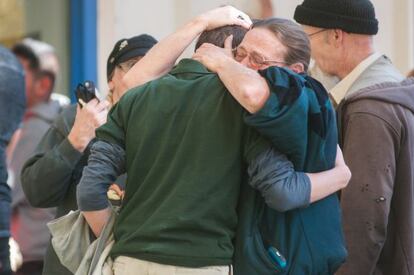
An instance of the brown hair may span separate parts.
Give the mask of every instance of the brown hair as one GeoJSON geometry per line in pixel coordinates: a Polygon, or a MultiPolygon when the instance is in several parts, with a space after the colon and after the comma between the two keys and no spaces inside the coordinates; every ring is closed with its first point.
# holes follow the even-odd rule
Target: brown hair
{"type": "Polygon", "coordinates": [[[252,28],[263,28],[267,29],[273,33],[287,49],[285,56],[285,62],[289,64],[299,63],[303,64],[305,73],[309,67],[310,57],[310,44],[309,39],[307,35],[303,30],[301,26],[290,20],[281,18],[269,18],[271,19],[259,20],[253,23],[252,28]]]}
{"type": "Polygon", "coordinates": [[[224,41],[228,36],[233,35],[232,48],[236,47],[240,44],[244,37],[247,31],[245,28],[235,25],[228,25],[225,26],[206,31],[203,32],[199,37],[196,43],[195,50],[196,50],[204,43],[210,43],[222,48],[224,48],[224,41]]]}
{"type": "Polygon", "coordinates": [[[414,69],[410,71],[407,75],[407,77],[414,77],[414,69]]]}

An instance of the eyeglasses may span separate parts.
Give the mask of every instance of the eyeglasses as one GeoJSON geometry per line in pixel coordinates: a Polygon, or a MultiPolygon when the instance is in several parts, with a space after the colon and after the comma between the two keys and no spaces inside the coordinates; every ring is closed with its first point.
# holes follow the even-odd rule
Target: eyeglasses
{"type": "Polygon", "coordinates": [[[312,33],[308,34],[309,39],[310,38],[315,35],[323,32],[329,30],[327,29],[323,29],[316,31],[312,33]]]}
{"type": "Polygon", "coordinates": [[[236,61],[240,62],[246,58],[247,57],[250,64],[255,67],[259,68],[261,67],[275,65],[280,64],[283,66],[291,65],[290,64],[285,62],[272,60],[265,59],[264,57],[259,55],[255,53],[249,53],[245,50],[242,48],[237,47],[232,50],[233,54],[234,57],[236,61]]]}

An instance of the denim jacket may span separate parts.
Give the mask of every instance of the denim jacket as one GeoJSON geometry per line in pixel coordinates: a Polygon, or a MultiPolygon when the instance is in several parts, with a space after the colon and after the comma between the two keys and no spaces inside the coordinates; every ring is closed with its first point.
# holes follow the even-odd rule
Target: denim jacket
{"type": "Polygon", "coordinates": [[[25,108],[25,86],[23,69],[14,55],[4,47],[0,46],[0,135],[0,273],[7,274],[10,270],[8,256],[8,239],[10,235],[9,229],[10,225],[10,206],[11,198],[10,189],[7,183],[7,167],[5,157],[5,152],[12,135],[19,125],[23,116],[25,108]]]}

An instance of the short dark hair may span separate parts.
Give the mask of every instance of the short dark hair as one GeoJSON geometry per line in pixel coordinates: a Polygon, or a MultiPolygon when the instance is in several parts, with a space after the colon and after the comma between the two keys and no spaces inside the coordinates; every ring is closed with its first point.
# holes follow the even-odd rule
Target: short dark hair
{"type": "Polygon", "coordinates": [[[7,145],[13,133],[18,127],[23,117],[26,105],[25,94],[25,81],[23,68],[14,54],[8,49],[0,45],[0,116],[8,119],[3,119],[0,126],[0,134],[1,138],[0,147],[3,148],[7,145]]]}
{"type": "Polygon", "coordinates": [[[13,46],[12,51],[17,57],[27,60],[28,62],[29,69],[33,71],[36,78],[45,76],[46,77],[50,79],[51,83],[51,87],[50,91],[52,93],[56,78],[55,73],[49,70],[45,70],[41,68],[41,64],[39,58],[33,50],[32,48],[22,43],[18,43],[13,46]]]}
{"type": "Polygon", "coordinates": [[[223,48],[225,40],[228,36],[233,35],[232,48],[236,48],[242,41],[247,31],[248,30],[240,26],[234,25],[225,26],[206,31],[203,32],[199,37],[196,43],[195,50],[196,50],[204,43],[210,43],[216,46],[223,48]]]}
{"type": "Polygon", "coordinates": [[[286,47],[287,51],[284,58],[286,63],[290,64],[299,63],[303,64],[305,73],[309,67],[310,59],[310,42],[307,34],[303,30],[301,26],[292,21],[288,19],[278,18],[269,18],[271,19],[259,20],[253,23],[252,28],[264,28],[270,31],[279,39],[282,44],[286,47]]]}
{"type": "Polygon", "coordinates": [[[33,50],[29,47],[23,44],[19,43],[15,45],[14,45],[12,49],[12,52],[18,57],[27,60],[29,65],[29,68],[34,71],[39,71],[40,69],[40,61],[33,50]]]}

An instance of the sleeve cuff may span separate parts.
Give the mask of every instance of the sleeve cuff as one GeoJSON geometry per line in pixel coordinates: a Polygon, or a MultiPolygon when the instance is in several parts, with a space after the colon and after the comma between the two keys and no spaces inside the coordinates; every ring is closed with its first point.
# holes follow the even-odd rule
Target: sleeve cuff
{"type": "Polygon", "coordinates": [[[58,149],[64,161],[66,161],[69,165],[73,167],[78,163],[81,158],[83,154],[84,153],[82,153],[78,151],[74,148],[66,137],[59,146],[58,149]]]}
{"type": "Polygon", "coordinates": [[[311,183],[310,179],[306,173],[302,172],[296,172],[303,178],[304,188],[304,199],[303,203],[304,203],[303,207],[307,207],[310,205],[311,195],[311,183]]]}

